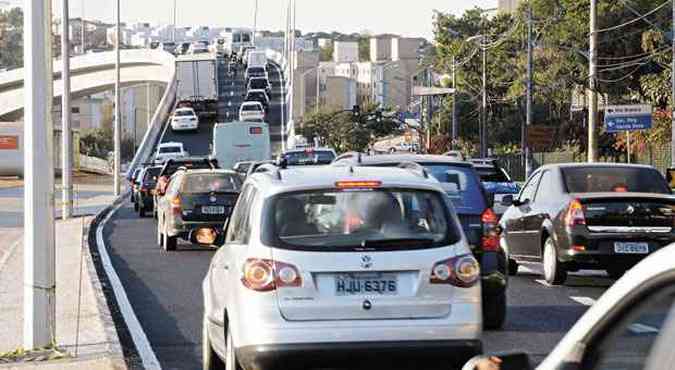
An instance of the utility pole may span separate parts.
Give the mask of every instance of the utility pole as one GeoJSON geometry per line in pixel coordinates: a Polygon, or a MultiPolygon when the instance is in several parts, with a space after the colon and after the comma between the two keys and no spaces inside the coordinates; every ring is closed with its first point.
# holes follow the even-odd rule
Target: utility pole
{"type": "Polygon", "coordinates": [[[671,88],[672,86],[671,107],[671,167],[675,168],[675,2],[673,2],[673,7],[672,11],[673,15],[671,27],[672,35],[672,62],[672,71],[671,73],[672,77],[671,88]]]}
{"type": "Polygon", "coordinates": [[[114,134],[114,166],[113,170],[114,182],[114,195],[118,197],[121,193],[120,175],[121,163],[121,94],[120,77],[120,64],[121,58],[120,54],[121,38],[121,29],[120,0],[116,0],[116,41],[115,45],[116,57],[115,71],[116,69],[115,90],[115,111],[114,134]]]}
{"type": "Polygon", "coordinates": [[[458,123],[457,119],[458,119],[457,111],[456,98],[457,94],[456,71],[456,63],[454,55],[452,58],[452,84],[454,89],[452,103],[452,146],[451,144],[452,149],[456,149],[456,142],[458,138],[458,123]]]}
{"type": "Polygon", "coordinates": [[[174,0],[173,3],[173,21],[172,40],[175,44],[176,42],[176,36],[177,16],[177,0],[174,0]]]}
{"type": "Polygon", "coordinates": [[[531,1],[528,1],[527,17],[528,21],[528,31],[527,62],[527,86],[526,117],[526,121],[525,125],[521,131],[522,133],[522,151],[525,157],[525,167],[526,179],[529,178],[532,168],[530,157],[530,151],[527,138],[527,132],[532,123],[533,113],[533,65],[532,16],[532,8],[531,1]]]}
{"type": "Polygon", "coordinates": [[[589,111],[588,134],[588,162],[592,163],[597,161],[597,140],[596,131],[598,116],[597,76],[597,0],[590,0],[590,25],[589,76],[589,111]]]}
{"type": "Polygon", "coordinates": [[[69,27],[69,0],[62,0],[62,33],[61,37],[62,77],[63,88],[62,97],[62,179],[62,218],[65,220],[71,217],[73,210],[72,191],[73,193],[72,180],[72,145],[71,141],[72,137],[71,127],[70,66],[70,50],[69,27]]]}
{"type": "Polygon", "coordinates": [[[51,31],[51,0],[25,0],[24,5],[24,105],[24,179],[24,302],[23,349],[30,350],[50,346],[55,340],[55,272],[54,205],[53,132],[52,110],[53,88],[52,77],[53,73],[51,31]]]}
{"type": "Polygon", "coordinates": [[[253,39],[253,43],[255,46],[256,41],[257,27],[258,7],[258,0],[255,0],[254,20],[253,39]]]}
{"type": "Polygon", "coordinates": [[[320,68],[318,65],[316,68],[317,79],[317,83],[316,90],[317,88],[316,103],[316,112],[318,115],[320,108],[319,109],[320,104],[320,86],[321,88],[320,79],[320,68]]]}
{"type": "Polygon", "coordinates": [[[485,33],[482,38],[482,46],[481,44],[482,52],[483,63],[482,70],[482,113],[481,128],[480,133],[481,137],[480,141],[481,151],[480,153],[482,158],[487,157],[487,135],[486,131],[487,121],[487,57],[486,41],[487,41],[485,33]]]}
{"type": "Polygon", "coordinates": [[[86,32],[85,11],[85,0],[82,0],[81,21],[81,50],[82,54],[86,54],[86,45],[85,40],[86,40],[85,36],[86,32]]]}

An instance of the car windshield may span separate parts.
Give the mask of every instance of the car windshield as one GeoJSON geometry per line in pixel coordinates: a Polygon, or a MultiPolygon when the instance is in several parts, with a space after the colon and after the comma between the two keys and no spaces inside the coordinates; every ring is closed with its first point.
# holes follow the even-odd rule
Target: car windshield
{"type": "Polygon", "coordinates": [[[153,167],[155,168],[150,168],[145,171],[143,178],[143,184],[145,185],[152,184],[156,183],[156,177],[160,174],[161,170],[161,167],[153,167]]]}
{"type": "Polygon", "coordinates": [[[165,147],[160,147],[159,150],[160,153],[180,153],[182,152],[181,147],[177,146],[163,146],[165,147]]]}
{"type": "Polygon", "coordinates": [[[257,104],[247,104],[242,106],[242,110],[245,111],[260,111],[262,110],[260,106],[257,104]]]}
{"type": "Polygon", "coordinates": [[[249,93],[248,95],[248,99],[257,100],[264,100],[265,98],[265,96],[261,93],[255,92],[253,93],[249,93]]]}
{"type": "Polygon", "coordinates": [[[427,248],[451,244],[460,239],[459,233],[453,225],[452,218],[441,194],[429,191],[398,189],[390,189],[339,191],[331,189],[278,195],[268,202],[268,212],[269,218],[266,222],[264,239],[271,244],[292,249],[329,250],[351,250],[356,249],[373,250],[427,248]]]}
{"type": "Polygon", "coordinates": [[[305,151],[289,152],[284,154],[283,156],[287,161],[288,165],[303,165],[326,164],[330,164],[335,159],[336,155],[332,151],[326,150],[307,150],[305,151]]]}
{"type": "Polygon", "coordinates": [[[263,89],[267,87],[267,85],[266,80],[262,79],[252,79],[250,82],[250,87],[253,89],[263,89]]]}
{"type": "Polygon", "coordinates": [[[242,183],[239,177],[233,174],[193,174],[187,176],[186,181],[183,186],[182,193],[203,193],[234,192],[238,192],[241,188],[242,183]]]}
{"type": "Polygon", "coordinates": [[[501,168],[489,167],[476,167],[476,170],[486,191],[492,194],[518,194],[520,189],[517,184],[509,179],[505,172],[501,168]]]}
{"type": "Polygon", "coordinates": [[[182,111],[179,110],[175,112],[175,116],[179,117],[190,116],[194,116],[194,113],[191,111],[186,111],[188,110],[182,111]]]}
{"type": "Polygon", "coordinates": [[[569,193],[625,192],[651,193],[670,194],[671,192],[663,176],[656,170],[651,168],[633,167],[610,166],[604,167],[570,167],[561,169],[566,187],[569,193]]]}
{"type": "Polygon", "coordinates": [[[264,74],[265,71],[264,68],[256,67],[252,68],[248,68],[249,74],[261,75],[264,74]]]}

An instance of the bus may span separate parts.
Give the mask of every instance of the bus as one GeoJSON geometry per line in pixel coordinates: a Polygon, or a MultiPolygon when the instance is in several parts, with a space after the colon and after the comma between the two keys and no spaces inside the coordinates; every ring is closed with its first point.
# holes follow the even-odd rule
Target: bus
{"type": "Polygon", "coordinates": [[[242,48],[251,47],[253,46],[253,31],[249,29],[237,28],[229,28],[221,33],[221,37],[223,40],[223,45],[225,54],[232,56],[240,53],[242,48]]]}
{"type": "Polygon", "coordinates": [[[237,162],[271,160],[272,154],[269,127],[267,123],[261,122],[248,122],[237,121],[226,123],[219,123],[214,126],[212,146],[212,158],[216,158],[221,169],[231,169],[237,162]]]}

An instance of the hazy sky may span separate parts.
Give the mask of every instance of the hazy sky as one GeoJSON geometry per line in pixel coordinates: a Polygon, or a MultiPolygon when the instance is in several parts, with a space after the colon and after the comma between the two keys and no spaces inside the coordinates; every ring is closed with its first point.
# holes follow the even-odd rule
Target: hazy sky
{"type": "MultiPolygon", "coordinates": [[[[314,0],[297,0],[297,25],[303,32],[318,31],[338,31],[348,33],[368,30],[374,33],[396,33],[408,36],[422,36],[430,39],[432,35],[432,9],[460,14],[468,8],[479,6],[485,8],[496,7],[497,0],[314,0]]],[[[255,0],[178,0],[178,25],[199,25],[252,26],[255,0]]],[[[121,0],[123,21],[142,21],[166,24],[172,22],[173,0],[121,0]]],[[[80,17],[83,2],[86,17],[112,22],[115,0],[70,0],[71,17],[80,17]]],[[[286,0],[259,0],[259,28],[278,30],[284,27],[283,14],[286,0]]],[[[61,0],[54,0],[54,13],[60,16],[61,0]]],[[[23,1],[11,0],[18,5],[23,1]]]]}

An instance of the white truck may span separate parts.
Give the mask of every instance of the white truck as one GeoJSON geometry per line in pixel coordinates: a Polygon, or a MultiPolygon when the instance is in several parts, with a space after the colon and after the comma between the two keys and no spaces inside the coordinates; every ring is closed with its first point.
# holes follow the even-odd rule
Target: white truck
{"type": "Polygon", "coordinates": [[[199,116],[213,116],[217,115],[218,98],[219,98],[218,92],[217,61],[213,54],[205,54],[187,55],[178,57],[176,61],[177,85],[176,100],[179,107],[192,107],[199,116]]]}
{"type": "Polygon", "coordinates": [[[262,51],[254,50],[253,51],[249,51],[247,55],[248,60],[247,61],[247,67],[262,67],[266,68],[267,64],[267,57],[266,52],[262,51]]]}
{"type": "Polygon", "coordinates": [[[213,132],[212,153],[212,157],[217,159],[219,167],[225,169],[231,169],[237,162],[254,161],[262,161],[271,159],[272,154],[269,127],[267,123],[259,122],[231,122],[215,124],[213,132]]]}

